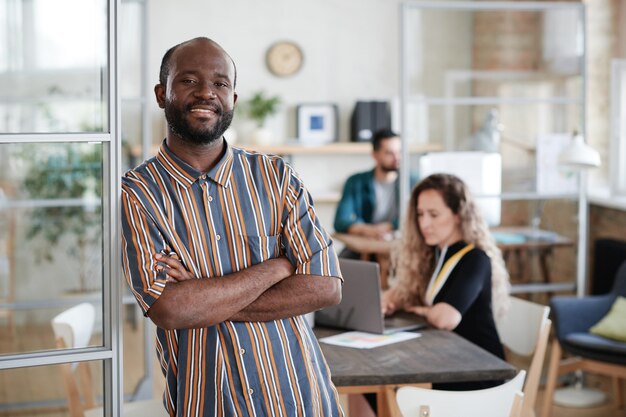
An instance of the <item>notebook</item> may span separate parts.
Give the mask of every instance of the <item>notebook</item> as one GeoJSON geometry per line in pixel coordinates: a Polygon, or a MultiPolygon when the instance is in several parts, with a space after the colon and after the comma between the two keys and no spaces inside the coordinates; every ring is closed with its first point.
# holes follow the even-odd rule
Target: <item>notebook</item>
{"type": "Polygon", "coordinates": [[[395,332],[419,329],[428,326],[424,318],[410,313],[401,312],[389,317],[384,317],[381,310],[380,271],[378,263],[365,261],[340,258],[339,262],[344,280],[342,300],[340,304],[334,306],[330,306],[316,312],[315,317],[315,324],[331,327],[381,334],[387,334],[395,332]]]}

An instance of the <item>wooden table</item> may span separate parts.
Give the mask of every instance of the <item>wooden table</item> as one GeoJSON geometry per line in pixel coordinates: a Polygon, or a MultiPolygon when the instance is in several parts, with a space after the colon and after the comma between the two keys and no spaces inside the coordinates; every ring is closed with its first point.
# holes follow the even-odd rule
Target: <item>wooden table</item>
{"type": "MultiPolygon", "coordinates": [[[[512,379],[517,373],[516,368],[452,332],[430,329],[421,331],[422,337],[372,349],[357,349],[319,343],[332,374],[332,380],[341,394],[351,394],[376,393],[378,397],[378,416],[397,415],[395,400],[395,388],[404,385],[420,385],[429,387],[433,383],[512,379]]],[[[338,330],[317,327],[313,330],[318,338],[339,333],[338,330]]]]}
{"type": "MultiPolygon", "coordinates": [[[[514,275],[522,282],[530,282],[529,277],[526,273],[527,264],[521,255],[525,253],[530,256],[537,255],[543,284],[549,284],[551,280],[548,261],[556,247],[570,247],[574,246],[574,241],[559,234],[529,227],[498,227],[490,229],[498,236],[507,235],[512,236],[519,236],[520,240],[516,242],[506,241],[497,241],[498,245],[502,251],[505,261],[514,256],[516,270],[514,275]]],[[[382,260],[381,267],[381,287],[386,290],[387,284],[388,257],[394,246],[396,240],[377,240],[363,236],[335,233],[333,237],[344,244],[348,249],[361,254],[363,259],[368,259],[371,254],[382,260]]]]}
{"type": "Polygon", "coordinates": [[[536,230],[530,227],[499,227],[492,229],[498,237],[498,233],[502,234],[519,235],[525,238],[524,241],[515,242],[505,241],[499,241],[498,245],[502,251],[504,260],[507,261],[514,256],[515,267],[516,271],[512,279],[516,278],[520,281],[526,283],[530,282],[530,278],[527,274],[526,269],[528,262],[524,262],[523,253],[525,253],[529,256],[537,256],[541,273],[542,283],[549,284],[551,279],[548,261],[553,252],[553,249],[560,247],[573,247],[575,242],[571,239],[561,235],[541,230],[536,230]]]}

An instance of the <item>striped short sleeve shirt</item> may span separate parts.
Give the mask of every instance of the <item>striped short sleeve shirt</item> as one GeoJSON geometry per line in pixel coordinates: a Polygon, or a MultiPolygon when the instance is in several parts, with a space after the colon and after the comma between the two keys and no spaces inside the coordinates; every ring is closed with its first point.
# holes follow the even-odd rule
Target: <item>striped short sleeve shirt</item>
{"type": "MultiPolygon", "coordinates": [[[[178,158],[163,142],[157,156],[126,174],[122,180],[122,220],[123,270],[131,289],[145,314],[167,285],[164,272],[157,272],[153,254],[174,251],[194,276],[215,279],[283,254],[295,265],[296,273],[340,277],[337,258],[331,240],[318,221],[309,194],[291,167],[278,157],[250,152],[228,146],[224,155],[209,173],[201,173],[178,158]]],[[[267,322],[223,322],[208,328],[167,330],[157,328],[156,348],[161,367],[166,378],[164,405],[171,416],[342,416],[337,393],[330,379],[330,373],[314,335],[301,316],[267,322]]]]}

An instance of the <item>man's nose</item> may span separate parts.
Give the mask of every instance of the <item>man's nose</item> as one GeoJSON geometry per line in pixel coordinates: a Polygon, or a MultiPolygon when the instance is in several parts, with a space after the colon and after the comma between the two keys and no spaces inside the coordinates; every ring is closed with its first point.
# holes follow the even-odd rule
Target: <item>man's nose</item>
{"type": "Polygon", "coordinates": [[[216,98],[216,94],[214,90],[214,86],[210,83],[198,83],[198,87],[195,92],[195,95],[199,97],[207,98],[212,99],[216,98]]]}

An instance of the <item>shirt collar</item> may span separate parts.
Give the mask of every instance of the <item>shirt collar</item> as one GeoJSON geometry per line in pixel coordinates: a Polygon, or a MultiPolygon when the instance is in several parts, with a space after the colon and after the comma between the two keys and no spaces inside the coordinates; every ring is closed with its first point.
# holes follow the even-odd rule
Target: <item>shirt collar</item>
{"type": "Polygon", "coordinates": [[[230,182],[230,178],[234,156],[231,146],[225,141],[226,147],[226,151],[222,157],[218,162],[206,175],[192,167],[173,153],[167,145],[164,139],[156,157],[157,160],[174,180],[185,187],[189,187],[200,178],[208,178],[222,186],[227,188],[230,182]]]}

